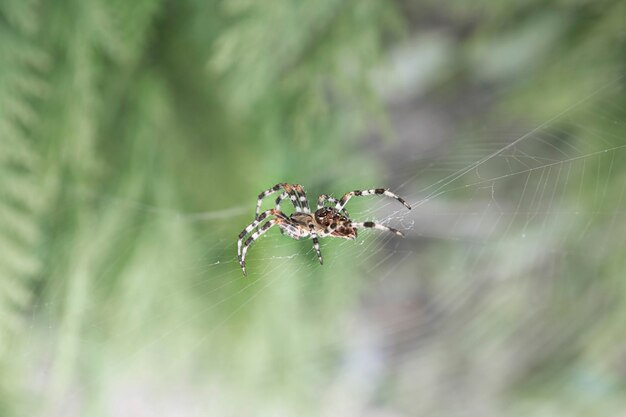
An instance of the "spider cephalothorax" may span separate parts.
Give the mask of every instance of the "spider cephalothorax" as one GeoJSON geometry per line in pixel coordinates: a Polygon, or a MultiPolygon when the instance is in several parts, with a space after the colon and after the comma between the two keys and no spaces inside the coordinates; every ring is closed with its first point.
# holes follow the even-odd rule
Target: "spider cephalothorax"
{"type": "Polygon", "coordinates": [[[363,196],[375,194],[388,196],[397,200],[409,209],[411,209],[410,205],[404,200],[386,189],[355,190],[347,193],[339,200],[326,195],[319,196],[317,210],[311,214],[305,191],[301,185],[295,184],[280,183],[261,193],[258,197],[255,220],[251,223],[239,234],[238,245],[238,258],[244,275],[246,275],[245,262],[245,256],[248,249],[251,244],[274,225],[278,225],[282,232],[291,238],[298,239],[309,237],[311,238],[320,263],[323,263],[318,237],[335,237],[353,240],[357,238],[357,228],[373,228],[392,232],[399,236],[403,236],[400,231],[374,222],[352,222],[344,208],[352,196],[363,196]],[[260,208],[264,198],[282,189],[284,190],[276,200],[275,208],[260,213],[260,208]],[[289,216],[280,211],[280,205],[283,200],[288,198],[290,199],[295,208],[295,212],[289,216]],[[258,227],[269,215],[274,217],[258,227]],[[324,205],[328,202],[336,205],[334,207],[328,207],[324,205]],[[254,230],[254,232],[244,241],[245,236],[254,230]]]}

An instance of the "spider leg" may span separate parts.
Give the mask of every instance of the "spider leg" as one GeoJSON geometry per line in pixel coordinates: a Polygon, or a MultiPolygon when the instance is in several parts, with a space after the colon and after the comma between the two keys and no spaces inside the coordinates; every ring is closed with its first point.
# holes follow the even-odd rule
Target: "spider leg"
{"type": "Polygon", "coordinates": [[[260,193],[256,205],[256,216],[258,216],[261,210],[261,206],[264,198],[274,193],[282,188],[285,190],[276,200],[277,210],[282,200],[288,196],[297,212],[301,212],[310,213],[309,206],[304,189],[300,184],[294,184],[292,185],[282,182],[260,193]],[[283,198],[286,193],[288,195],[283,198]]]}
{"type": "MultiPolygon", "coordinates": [[[[294,192],[298,205],[294,207],[298,207],[299,206],[304,213],[310,213],[308,202],[305,191],[303,189],[301,185],[295,184],[293,187],[294,192]]],[[[276,199],[275,204],[275,209],[280,210],[280,206],[283,200],[287,199],[291,195],[285,191],[276,199]]],[[[291,197],[292,202],[295,200],[291,197]]]]}
{"type": "MultiPolygon", "coordinates": [[[[317,210],[318,208],[318,210],[324,207],[326,202],[327,201],[335,205],[339,203],[339,200],[335,198],[328,195],[323,194],[318,197],[317,210]]],[[[341,210],[346,217],[350,217],[348,213],[345,209],[341,210]]]]}
{"type": "Polygon", "coordinates": [[[238,237],[238,256],[241,256],[241,251],[244,237],[258,226],[267,216],[272,215],[283,220],[289,220],[280,210],[271,209],[264,212],[257,216],[255,220],[242,230],[238,237]]]}
{"type": "Polygon", "coordinates": [[[245,265],[245,260],[246,252],[253,242],[269,230],[271,227],[285,221],[281,218],[277,217],[266,222],[245,241],[241,254],[239,258],[240,265],[244,276],[247,276],[245,265]]]}
{"type": "Polygon", "coordinates": [[[283,188],[290,198],[291,201],[294,206],[296,212],[300,212],[304,210],[300,202],[300,199],[294,187],[298,185],[293,186],[287,183],[279,183],[267,190],[266,190],[259,194],[257,202],[256,211],[256,217],[260,216],[259,215],[263,199],[268,196],[274,193],[283,188]]]}
{"type": "Polygon", "coordinates": [[[365,222],[352,222],[352,227],[357,229],[362,228],[371,228],[379,230],[388,231],[393,233],[399,236],[404,237],[404,234],[398,230],[393,228],[388,227],[377,223],[369,221],[365,222]]]}
{"type": "Polygon", "coordinates": [[[318,210],[324,207],[325,206],[325,202],[328,201],[334,204],[339,203],[339,200],[336,199],[328,195],[322,194],[318,197],[317,206],[318,210]]]}
{"type": "Polygon", "coordinates": [[[298,195],[299,202],[304,213],[310,213],[310,209],[305,190],[304,189],[300,184],[294,184],[293,186],[295,190],[298,195]]]}
{"type": "Polygon", "coordinates": [[[363,190],[357,190],[346,193],[336,205],[336,210],[342,210],[344,207],[353,196],[364,196],[376,194],[379,195],[384,195],[395,199],[401,203],[410,210],[411,206],[403,199],[395,194],[391,192],[386,189],[380,188],[375,189],[363,190]]]}
{"type": "Polygon", "coordinates": [[[282,201],[286,199],[289,196],[287,192],[284,192],[276,199],[275,204],[275,208],[276,210],[280,210],[280,206],[282,201]]]}
{"type": "Polygon", "coordinates": [[[322,266],[323,264],[323,258],[321,252],[317,235],[315,232],[311,231],[311,237],[313,242],[313,246],[316,252],[319,261],[322,266]]]}

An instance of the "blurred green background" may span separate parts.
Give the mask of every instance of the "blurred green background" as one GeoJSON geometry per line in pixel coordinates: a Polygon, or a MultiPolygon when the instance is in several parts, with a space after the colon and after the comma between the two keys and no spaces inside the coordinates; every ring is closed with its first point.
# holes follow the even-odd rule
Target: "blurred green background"
{"type": "Polygon", "coordinates": [[[376,1],[372,0],[76,1],[0,0],[0,416],[620,416],[626,409],[626,198],[625,2],[617,1],[376,1]],[[355,220],[377,220],[405,231],[405,240],[363,230],[356,242],[322,240],[325,265],[319,266],[309,241],[293,241],[273,229],[249,250],[249,277],[243,278],[236,259],[236,236],[253,218],[257,194],[278,182],[303,183],[313,203],[322,192],[336,196],[353,189],[389,187],[415,205],[410,213],[394,202],[375,197],[351,200],[348,210],[355,220]]]}

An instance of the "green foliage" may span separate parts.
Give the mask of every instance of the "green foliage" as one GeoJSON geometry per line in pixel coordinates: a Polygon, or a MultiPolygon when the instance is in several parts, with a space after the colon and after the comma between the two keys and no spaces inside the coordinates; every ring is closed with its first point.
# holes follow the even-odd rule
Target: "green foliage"
{"type": "MultiPolygon", "coordinates": [[[[220,75],[225,84],[223,99],[236,112],[245,115],[258,114],[258,123],[271,123],[275,126],[269,134],[319,142],[319,126],[332,127],[332,123],[350,116],[349,109],[359,107],[359,101],[368,100],[369,85],[368,72],[376,61],[380,48],[380,27],[392,21],[391,9],[378,1],[345,1],[327,0],[315,2],[301,2],[289,0],[279,0],[270,2],[238,1],[225,3],[225,16],[231,22],[215,40],[215,53],[210,66],[220,75]],[[341,112],[341,117],[332,117],[335,112],[341,112]],[[273,26],[282,30],[266,30],[273,26]],[[269,107],[271,114],[263,110],[269,107]],[[274,114],[279,119],[271,120],[274,114]]],[[[269,139],[260,138],[265,143],[269,139]]]]}
{"type": "MultiPolygon", "coordinates": [[[[0,236],[0,334],[2,361],[7,390],[1,404],[32,390],[31,376],[47,368],[44,386],[17,412],[36,413],[62,409],[77,388],[86,399],[85,411],[98,409],[96,396],[112,387],[108,372],[145,376],[149,368],[143,365],[164,355],[174,358],[161,374],[175,375],[179,366],[187,367],[209,353],[234,365],[243,351],[231,348],[242,344],[262,349],[270,364],[259,368],[244,360],[230,373],[232,385],[248,377],[251,391],[278,358],[289,357],[295,362],[303,351],[296,335],[277,358],[277,334],[258,334],[268,320],[282,320],[281,330],[298,317],[304,330],[317,325],[317,340],[331,347],[334,337],[309,310],[292,304],[292,316],[285,316],[282,308],[267,311],[266,302],[276,302],[277,294],[262,290],[264,283],[241,282],[236,263],[202,272],[210,258],[230,258],[239,220],[220,230],[209,224],[179,218],[180,213],[218,209],[239,204],[292,167],[265,172],[252,182],[249,171],[234,166],[261,168],[263,155],[278,166],[290,145],[311,152],[320,136],[327,145],[354,129],[368,107],[360,101],[367,96],[367,74],[380,52],[382,34],[392,8],[375,2],[276,2],[272,5],[241,2],[86,1],[3,1],[0,6],[0,236]],[[261,288],[256,307],[244,290],[250,284],[261,288]],[[240,303],[252,303],[248,312],[238,315],[240,303]],[[159,341],[170,332],[176,336],[165,344],[159,341]]],[[[273,287],[284,301],[297,297],[303,283],[294,279],[291,286],[273,287]]],[[[346,301],[341,297],[313,309],[331,317],[346,301]]],[[[328,155],[318,151],[307,163],[311,173],[328,155]]],[[[278,396],[277,385],[266,393],[278,396]]]]}
{"type": "Polygon", "coordinates": [[[47,53],[36,44],[35,2],[4,2],[0,10],[0,210],[0,357],[6,359],[7,349],[14,348],[11,344],[12,338],[24,325],[22,315],[27,313],[33,301],[32,296],[33,280],[41,271],[41,260],[39,256],[42,235],[41,231],[42,221],[48,206],[46,192],[41,181],[44,174],[44,166],[32,133],[41,119],[35,108],[36,102],[44,96],[48,87],[41,74],[48,65],[47,53]]]}

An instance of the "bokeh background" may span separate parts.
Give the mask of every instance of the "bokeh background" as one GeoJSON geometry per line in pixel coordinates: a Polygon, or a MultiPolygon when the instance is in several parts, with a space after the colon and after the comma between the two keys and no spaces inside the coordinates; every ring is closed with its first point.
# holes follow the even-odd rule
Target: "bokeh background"
{"type": "Polygon", "coordinates": [[[75,1],[1,0],[0,9],[0,416],[347,416],[384,417],[433,416],[621,416],[626,408],[626,186],[625,3],[618,0],[500,2],[493,0],[458,1],[290,0],[75,1]],[[377,197],[354,198],[347,209],[354,219],[379,221],[405,231],[405,239],[364,230],[355,242],[322,240],[325,265],[319,266],[309,241],[293,241],[272,230],[251,248],[248,259],[249,277],[243,278],[236,259],[236,236],[253,218],[257,193],[283,181],[303,184],[313,202],[321,192],[338,196],[352,189],[389,187],[415,205],[411,213],[395,202],[377,197]]]}

